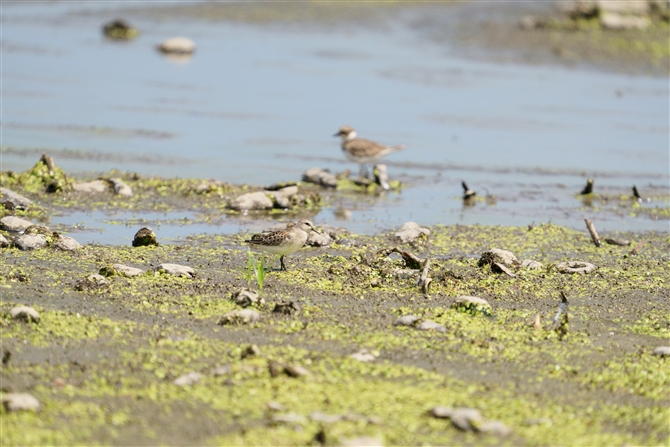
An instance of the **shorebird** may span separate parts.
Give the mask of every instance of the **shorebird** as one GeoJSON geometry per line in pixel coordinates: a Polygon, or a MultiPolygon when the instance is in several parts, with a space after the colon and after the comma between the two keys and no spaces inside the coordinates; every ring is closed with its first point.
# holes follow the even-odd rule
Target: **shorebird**
{"type": "Polygon", "coordinates": [[[594,180],[591,178],[589,178],[586,185],[580,193],[580,195],[585,195],[590,194],[593,192],[594,180]]]}
{"type": "Polygon", "coordinates": [[[277,255],[280,255],[281,271],[287,271],[284,262],[284,257],[298,250],[304,246],[307,240],[310,231],[318,232],[311,221],[304,219],[295,224],[290,224],[284,229],[272,231],[264,231],[264,233],[252,235],[251,239],[245,240],[245,242],[262,251],[277,255]]]}
{"type": "Polygon", "coordinates": [[[360,165],[361,175],[367,179],[368,173],[367,164],[374,164],[390,153],[398,151],[404,148],[404,145],[392,146],[385,146],[373,141],[361,138],[357,138],[357,132],[351,127],[346,125],[341,127],[337,133],[332,136],[337,137],[341,137],[342,141],[341,147],[344,154],[348,159],[357,163],[360,165]]]}

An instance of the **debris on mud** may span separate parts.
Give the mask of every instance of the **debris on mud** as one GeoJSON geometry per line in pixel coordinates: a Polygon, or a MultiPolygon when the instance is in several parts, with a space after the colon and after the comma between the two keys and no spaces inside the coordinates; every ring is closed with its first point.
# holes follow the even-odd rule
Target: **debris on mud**
{"type": "Polygon", "coordinates": [[[260,318],[260,314],[256,311],[251,309],[242,309],[233,311],[226,314],[219,320],[218,325],[226,325],[230,324],[234,325],[239,324],[249,324],[257,322],[260,318]]]}
{"type": "Polygon", "coordinates": [[[405,222],[401,227],[395,234],[394,237],[398,239],[403,243],[409,243],[414,242],[418,239],[423,238],[428,238],[432,232],[428,228],[424,228],[420,227],[417,223],[413,222],[405,222]]]}
{"type": "Polygon", "coordinates": [[[30,394],[26,393],[9,393],[2,396],[2,401],[6,410],[11,412],[26,411],[39,412],[40,408],[40,404],[39,400],[30,394]]]}
{"type": "Polygon", "coordinates": [[[39,314],[34,308],[27,306],[18,306],[10,310],[9,314],[12,319],[25,321],[28,322],[39,322],[40,318],[39,314]]]}
{"type": "Polygon", "coordinates": [[[556,264],[555,267],[558,271],[562,273],[579,274],[586,274],[595,271],[597,267],[591,263],[579,261],[570,261],[566,262],[561,262],[556,264]]]}
{"type": "Polygon", "coordinates": [[[156,235],[150,228],[143,227],[135,235],[132,242],[132,247],[151,246],[159,246],[156,235]]]}

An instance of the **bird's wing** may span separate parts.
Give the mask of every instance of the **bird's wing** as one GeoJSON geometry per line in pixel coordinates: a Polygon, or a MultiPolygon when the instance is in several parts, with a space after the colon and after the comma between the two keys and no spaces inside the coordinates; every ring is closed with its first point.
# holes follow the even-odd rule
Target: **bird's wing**
{"type": "Polygon", "coordinates": [[[353,155],[353,156],[360,157],[368,156],[376,154],[386,149],[386,147],[381,145],[380,144],[370,140],[357,138],[346,142],[342,147],[353,155]]]}

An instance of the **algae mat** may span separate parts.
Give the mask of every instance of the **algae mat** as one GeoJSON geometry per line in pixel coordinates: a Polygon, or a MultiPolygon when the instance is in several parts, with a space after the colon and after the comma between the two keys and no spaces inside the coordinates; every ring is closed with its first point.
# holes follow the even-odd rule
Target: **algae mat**
{"type": "Polygon", "coordinates": [[[633,256],[630,247],[593,247],[588,234],[548,224],[532,228],[433,226],[431,237],[403,246],[390,233],[373,236],[344,235],[329,248],[308,248],[287,258],[288,272],[270,269],[263,284],[263,304],[252,305],[261,317],[251,324],[218,325],[223,315],[239,308],[230,295],[248,284],[244,236],[192,236],[182,244],[138,247],[88,245],[73,253],[45,249],[31,253],[5,248],[0,266],[2,348],[2,392],[28,392],[41,401],[40,412],[2,412],[2,445],[337,445],[362,436],[390,445],[668,445],[668,359],[652,354],[655,347],[668,344],[670,307],[668,263],[670,244],[667,234],[649,233],[616,235],[647,243],[633,256]],[[433,418],[428,411],[435,406],[475,408],[488,420],[500,421],[512,431],[507,435],[461,431],[445,419],[433,418]],[[514,277],[478,265],[479,255],[488,248],[503,248],[543,264],[537,271],[513,267],[514,277]],[[110,276],[108,286],[77,291],[76,282],[115,262],[146,270],[137,277],[110,276]],[[387,255],[388,249],[396,246],[421,258],[431,257],[429,295],[422,294],[415,282],[421,270],[410,270],[398,254],[387,255]],[[491,303],[491,312],[462,312],[450,306],[461,295],[479,296],[491,303]],[[445,332],[392,325],[398,316],[412,315],[443,325],[445,332]],[[31,305],[42,314],[39,323],[12,321],[7,312],[18,304],[31,305]],[[195,278],[174,277],[151,269],[164,261],[189,266],[196,270],[195,278]],[[593,263],[599,268],[587,275],[559,273],[557,263],[573,260],[593,263]],[[550,326],[559,306],[561,290],[569,298],[567,334],[550,326]],[[295,303],[283,313],[272,311],[278,301],[295,303]],[[366,348],[367,363],[349,356],[366,348]]]}

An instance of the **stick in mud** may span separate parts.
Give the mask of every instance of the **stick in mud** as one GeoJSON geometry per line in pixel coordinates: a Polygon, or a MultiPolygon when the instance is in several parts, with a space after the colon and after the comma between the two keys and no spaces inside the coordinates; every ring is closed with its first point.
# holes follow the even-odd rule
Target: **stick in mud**
{"type": "Polygon", "coordinates": [[[638,253],[646,243],[647,242],[646,240],[642,240],[631,250],[630,255],[634,255],[638,254],[638,253]]]}
{"type": "Polygon", "coordinates": [[[586,227],[589,232],[596,247],[600,247],[601,246],[601,242],[598,235],[594,225],[593,222],[588,219],[585,219],[586,227]]]}
{"type": "Polygon", "coordinates": [[[422,274],[417,282],[417,285],[422,288],[422,292],[427,295],[429,292],[429,286],[432,281],[432,279],[427,276],[428,274],[430,263],[430,258],[426,258],[423,268],[422,274]]]}
{"type": "Polygon", "coordinates": [[[551,330],[555,330],[558,334],[559,340],[563,338],[568,332],[568,307],[569,305],[566,294],[562,291],[560,293],[561,299],[561,303],[557,314],[551,324],[547,329],[551,330]]]}

